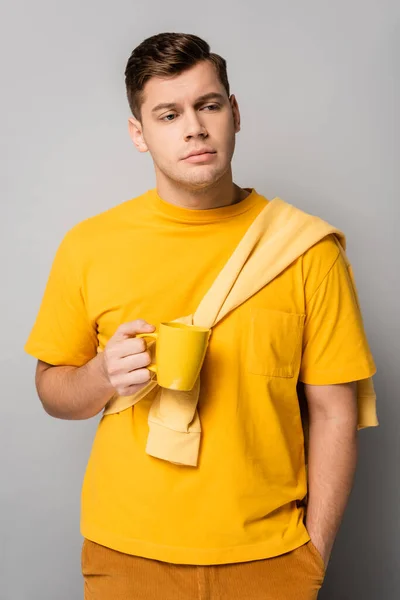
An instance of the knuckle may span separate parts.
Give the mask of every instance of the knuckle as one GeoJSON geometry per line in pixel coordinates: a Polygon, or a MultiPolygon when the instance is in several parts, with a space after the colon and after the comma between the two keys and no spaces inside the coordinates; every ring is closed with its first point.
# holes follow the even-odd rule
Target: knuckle
{"type": "Polygon", "coordinates": [[[111,340],[110,341],[107,345],[104,351],[106,360],[109,361],[115,356],[116,351],[116,347],[115,343],[111,340]]]}
{"type": "Polygon", "coordinates": [[[123,387],[120,392],[117,393],[121,396],[130,396],[131,393],[133,393],[129,391],[129,388],[123,387]]]}
{"type": "Polygon", "coordinates": [[[147,322],[143,319],[136,319],[133,323],[140,331],[143,327],[143,326],[147,325],[147,322]]]}
{"type": "Polygon", "coordinates": [[[123,387],[121,385],[121,383],[117,376],[112,374],[109,374],[109,378],[110,382],[115,389],[123,387]]]}
{"type": "Polygon", "coordinates": [[[113,376],[117,375],[119,371],[118,367],[118,363],[114,362],[110,362],[107,366],[107,370],[109,375],[113,377],[113,376]]]}
{"type": "Polygon", "coordinates": [[[145,340],[141,338],[137,338],[134,340],[135,344],[135,349],[136,347],[138,354],[139,352],[143,352],[146,350],[147,346],[145,340]]]}
{"type": "Polygon", "coordinates": [[[146,352],[143,352],[143,364],[146,365],[150,364],[151,360],[150,353],[148,351],[144,351],[146,352]]]}
{"type": "Polygon", "coordinates": [[[140,369],[135,372],[135,383],[137,384],[144,383],[150,380],[150,372],[146,369],[140,369]]]}

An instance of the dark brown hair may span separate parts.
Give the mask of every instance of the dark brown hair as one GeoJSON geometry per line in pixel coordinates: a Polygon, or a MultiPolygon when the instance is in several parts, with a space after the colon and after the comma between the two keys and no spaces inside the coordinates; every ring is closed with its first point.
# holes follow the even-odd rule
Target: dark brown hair
{"type": "Polygon", "coordinates": [[[226,64],[226,60],[220,56],[210,52],[210,47],[207,42],[195,35],[179,33],[161,33],[145,39],[141,44],[134,49],[127,63],[125,71],[125,80],[128,102],[133,115],[140,120],[140,110],[143,96],[142,92],[147,81],[153,77],[166,77],[179,74],[189,69],[199,62],[207,60],[213,64],[220,80],[226,91],[228,96],[230,95],[226,64]]]}

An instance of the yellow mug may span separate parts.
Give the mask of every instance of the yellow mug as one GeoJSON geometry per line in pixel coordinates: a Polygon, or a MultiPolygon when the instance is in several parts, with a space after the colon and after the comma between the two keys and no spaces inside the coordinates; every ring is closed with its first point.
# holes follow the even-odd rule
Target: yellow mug
{"type": "Polygon", "coordinates": [[[174,322],[160,323],[158,332],[139,334],[135,337],[146,338],[152,338],[156,340],[155,362],[146,367],[157,375],[157,382],[160,386],[174,390],[185,391],[192,390],[199,375],[205,357],[211,330],[206,328],[174,322]]]}

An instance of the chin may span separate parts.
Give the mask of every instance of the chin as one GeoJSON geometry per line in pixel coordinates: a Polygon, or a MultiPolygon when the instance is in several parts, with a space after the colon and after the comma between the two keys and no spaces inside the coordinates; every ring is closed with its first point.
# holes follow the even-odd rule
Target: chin
{"type": "Polygon", "coordinates": [[[221,179],[225,172],[219,170],[216,172],[215,170],[207,172],[200,172],[200,169],[198,172],[194,172],[186,175],[186,177],[182,178],[182,183],[190,186],[195,189],[203,189],[214,185],[221,179]]]}
{"type": "Polygon", "coordinates": [[[197,165],[193,168],[183,170],[159,169],[167,179],[168,179],[181,187],[189,189],[194,191],[207,189],[218,183],[219,180],[223,177],[227,170],[227,167],[223,169],[215,167],[211,169],[204,166],[197,165]]]}
{"type": "Polygon", "coordinates": [[[194,189],[202,189],[207,188],[215,184],[216,184],[219,179],[220,178],[205,178],[201,179],[192,179],[186,180],[186,184],[193,188],[194,189]]]}

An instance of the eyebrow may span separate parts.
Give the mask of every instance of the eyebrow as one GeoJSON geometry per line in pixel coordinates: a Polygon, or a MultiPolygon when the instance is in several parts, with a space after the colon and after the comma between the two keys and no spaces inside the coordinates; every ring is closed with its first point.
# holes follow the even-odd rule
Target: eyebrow
{"type": "MultiPolygon", "coordinates": [[[[195,105],[196,108],[205,102],[209,101],[213,99],[216,100],[224,101],[225,97],[221,94],[217,92],[211,92],[201,96],[196,100],[195,105]]],[[[177,103],[160,103],[153,108],[151,112],[155,113],[163,109],[170,110],[176,108],[177,103]]]]}

